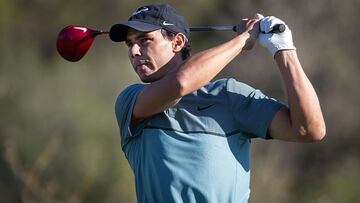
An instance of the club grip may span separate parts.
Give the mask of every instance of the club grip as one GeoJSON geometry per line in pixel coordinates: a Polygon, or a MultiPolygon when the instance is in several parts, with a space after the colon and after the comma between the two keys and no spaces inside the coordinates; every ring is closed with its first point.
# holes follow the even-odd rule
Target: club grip
{"type": "MultiPolygon", "coordinates": [[[[277,24],[273,26],[273,28],[268,32],[271,33],[280,33],[284,32],[286,28],[285,24],[277,24]]],[[[237,26],[233,26],[232,30],[235,32],[237,31],[237,26]]],[[[265,33],[264,31],[260,31],[261,33],[265,33]]]]}
{"type": "MultiPolygon", "coordinates": [[[[268,32],[271,33],[280,33],[284,32],[286,28],[285,24],[277,24],[273,26],[273,28],[268,32]]],[[[262,31],[260,32],[264,33],[266,32],[262,31]]]]}

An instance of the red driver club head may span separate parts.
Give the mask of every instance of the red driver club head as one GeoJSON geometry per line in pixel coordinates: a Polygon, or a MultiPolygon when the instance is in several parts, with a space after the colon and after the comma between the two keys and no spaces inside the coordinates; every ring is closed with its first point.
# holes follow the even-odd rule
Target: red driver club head
{"type": "Polygon", "coordinates": [[[100,34],[107,34],[107,31],[101,31],[82,26],[77,26],[71,25],[64,28],[59,32],[56,44],[57,50],[62,57],[67,60],[73,62],[79,61],[86,53],[92,44],[96,36],[100,34]]]}

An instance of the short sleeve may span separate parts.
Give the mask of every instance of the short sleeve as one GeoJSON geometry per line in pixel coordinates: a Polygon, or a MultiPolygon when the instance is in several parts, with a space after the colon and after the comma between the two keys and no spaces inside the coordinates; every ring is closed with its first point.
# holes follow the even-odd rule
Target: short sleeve
{"type": "Polygon", "coordinates": [[[265,95],[259,90],[255,89],[252,87],[243,83],[239,82],[234,79],[229,79],[227,83],[227,90],[229,105],[232,110],[235,121],[241,131],[249,136],[249,138],[258,137],[266,139],[267,137],[267,131],[270,124],[277,111],[284,106],[284,105],[273,98],[270,98],[265,95]]]}
{"type": "Polygon", "coordinates": [[[130,127],[132,115],[137,96],[141,91],[143,89],[144,85],[140,84],[136,84],[129,86],[119,94],[115,104],[115,112],[117,120],[118,125],[120,130],[121,143],[122,149],[126,145],[131,138],[140,134],[142,129],[142,125],[140,124],[131,129],[130,127]]]}

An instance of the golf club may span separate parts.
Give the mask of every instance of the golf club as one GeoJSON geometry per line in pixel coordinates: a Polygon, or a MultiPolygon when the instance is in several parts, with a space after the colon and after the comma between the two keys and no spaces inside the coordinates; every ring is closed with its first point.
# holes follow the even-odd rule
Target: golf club
{"type": "MultiPolygon", "coordinates": [[[[94,40],[97,35],[106,34],[110,33],[108,31],[96,30],[88,27],[82,26],[71,25],[64,28],[60,31],[58,35],[56,44],[57,50],[62,57],[67,60],[71,62],[75,62],[80,60],[84,56],[91,46],[94,40]]],[[[190,31],[236,31],[236,26],[199,26],[197,27],[190,27],[190,31]]],[[[284,32],[286,28],[284,24],[276,24],[271,32],[272,33],[279,33],[284,32]]]]}

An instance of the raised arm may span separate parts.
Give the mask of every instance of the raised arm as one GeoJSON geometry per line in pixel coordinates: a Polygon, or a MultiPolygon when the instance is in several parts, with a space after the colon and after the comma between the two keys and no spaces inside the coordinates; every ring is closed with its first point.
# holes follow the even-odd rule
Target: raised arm
{"type": "Polygon", "coordinates": [[[325,135],[326,128],[319,101],[316,93],[311,83],[304,72],[298,58],[295,50],[287,50],[283,51],[279,51],[275,56],[276,63],[277,63],[280,70],[285,87],[286,94],[288,102],[288,108],[282,108],[275,116],[270,126],[269,131],[270,134],[273,138],[282,140],[298,142],[312,142],[321,140],[325,135]]]}
{"type": "MultiPolygon", "coordinates": [[[[280,34],[259,34],[260,43],[269,49],[273,55],[280,71],[285,88],[285,92],[288,102],[288,107],[285,107],[279,110],[273,119],[268,130],[268,132],[272,138],[288,141],[301,142],[311,142],[321,140],[325,135],[326,128],[319,101],[316,93],[310,81],[306,75],[299,61],[292,39],[292,35],[290,30],[287,26],[285,32],[280,34]]],[[[269,28],[275,24],[285,24],[282,21],[274,17],[270,16],[263,19],[260,24],[261,30],[269,30],[269,28]]]]}

